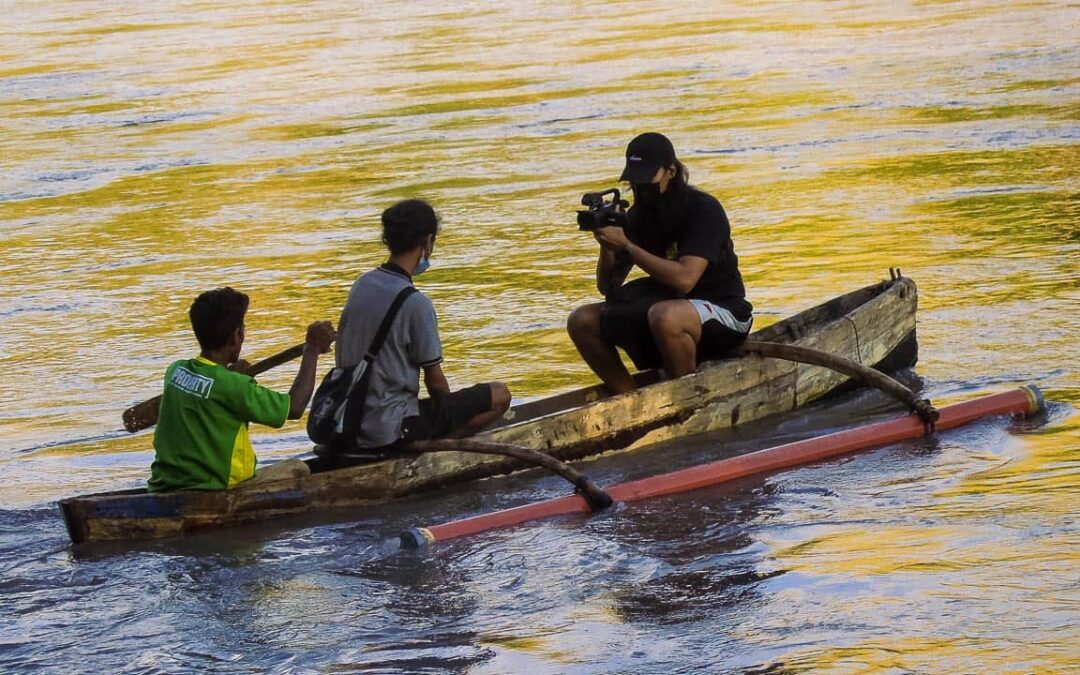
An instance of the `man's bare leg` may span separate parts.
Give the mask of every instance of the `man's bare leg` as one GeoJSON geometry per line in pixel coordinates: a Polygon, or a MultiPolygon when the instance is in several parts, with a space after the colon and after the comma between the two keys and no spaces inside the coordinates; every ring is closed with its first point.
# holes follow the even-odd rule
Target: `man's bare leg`
{"type": "Polygon", "coordinates": [[[615,347],[603,339],[600,328],[600,302],[579,307],[570,314],[567,323],[567,328],[570,336],[581,356],[612,394],[619,394],[634,390],[636,386],[630,374],[621,360],[615,347]]]}
{"type": "Polygon", "coordinates": [[[688,300],[670,300],[657,303],[650,307],[648,314],[650,329],[663,360],[665,371],[671,379],[696,372],[696,363],[697,345],[701,338],[701,326],[699,313],[688,300]]]}

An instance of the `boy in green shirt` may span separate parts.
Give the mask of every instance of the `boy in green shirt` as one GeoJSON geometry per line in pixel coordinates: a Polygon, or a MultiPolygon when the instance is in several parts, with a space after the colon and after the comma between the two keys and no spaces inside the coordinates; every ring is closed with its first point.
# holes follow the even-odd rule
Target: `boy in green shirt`
{"type": "Polygon", "coordinates": [[[228,287],[201,293],[191,306],[188,317],[201,348],[198,358],[175,361],[166,371],[158,421],[154,436],[155,458],[147,488],[153,492],[180,490],[218,490],[230,488],[255,476],[255,457],[248,433],[248,422],[255,422],[279,429],[287,419],[300,419],[313,392],[319,354],[328,352],[336,336],[330,321],[313,322],[308,328],[300,368],[288,394],[279,393],[259,385],[249,376],[226,366],[238,364],[244,337],[244,319],[248,306],[248,296],[228,287]]]}

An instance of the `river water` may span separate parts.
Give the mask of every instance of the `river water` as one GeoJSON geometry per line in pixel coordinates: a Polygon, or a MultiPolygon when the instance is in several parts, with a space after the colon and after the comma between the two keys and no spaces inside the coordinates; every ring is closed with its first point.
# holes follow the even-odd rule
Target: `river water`
{"type": "MultiPolygon", "coordinates": [[[[444,2],[216,1],[143,3],[4,3],[0,64],[0,448],[0,672],[203,672],[1069,672],[1080,659],[1080,370],[1080,7],[1054,2],[444,2]],[[184,313],[198,291],[229,284],[252,295],[246,354],[257,359],[301,340],[306,322],[336,317],[353,278],[382,261],[376,214],[400,197],[429,198],[444,219],[433,268],[419,282],[438,308],[452,385],[500,378],[520,401],[592,382],[562,328],[569,309],[592,299],[595,244],[572,224],[580,193],[614,185],[626,141],[645,129],[668,132],[697,184],[725,203],[759,326],[886,276],[896,266],[920,285],[920,363],[908,377],[939,403],[1036,382],[1051,402],[1047,415],[1028,423],[999,419],[795,471],[627,507],[602,516],[533,524],[408,553],[396,550],[399,530],[566,493],[559,481],[527,472],[389,506],[90,553],[72,551],[54,502],[65,496],[141,485],[151,460],[150,437],[120,432],[120,410],[157,392],[164,366],[195,351],[184,313]]],[[[601,485],[899,413],[876,394],[855,393],[780,420],[583,465],[601,485]]],[[[253,434],[261,460],[289,456],[307,448],[301,425],[253,434]]],[[[294,371],[287,365],[262,377],[265,384],[286,389],[294,371]]]]}

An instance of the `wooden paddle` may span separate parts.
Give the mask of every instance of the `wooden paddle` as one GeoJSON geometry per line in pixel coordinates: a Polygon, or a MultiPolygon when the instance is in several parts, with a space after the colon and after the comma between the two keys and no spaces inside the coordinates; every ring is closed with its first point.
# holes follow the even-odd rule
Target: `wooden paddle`
{"type": "MultiPolygon", "coordinates": [[[[124,427],[128,432],[134,433],[154,426],[158,419],[161,394],[153,398],[137,404],[124,411],[122,416],[124,427]]],[[[254,364],[247,369],[245,374],[255,376],[298,357],[303,353],[304,344],[302,343],[291,347],[254,364]]]]}

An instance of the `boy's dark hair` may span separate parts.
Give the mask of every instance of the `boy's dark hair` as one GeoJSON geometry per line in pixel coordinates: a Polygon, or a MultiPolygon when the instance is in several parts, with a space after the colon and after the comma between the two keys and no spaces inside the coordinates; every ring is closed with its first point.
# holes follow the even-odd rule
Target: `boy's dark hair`
{"type": "Polygon", "coordinates": [[[244,319],[249,303],[248,295],[228,287],[202,292],[192,304],[189,311],[191,325],[200,346],[205,351],[219,349],[225,345],[234,331],[243,325],[244,319]]]}
{"type": "Polygon", "coordinates": [[[424,244],[427,237],[438,233],[439,221],[434,209],[425,201],[417,199],[409,199],[397,203],[383,211],[381,218],[383,228],[382,241],[389,249],[392,255],[404,253],[424,244]]]}

